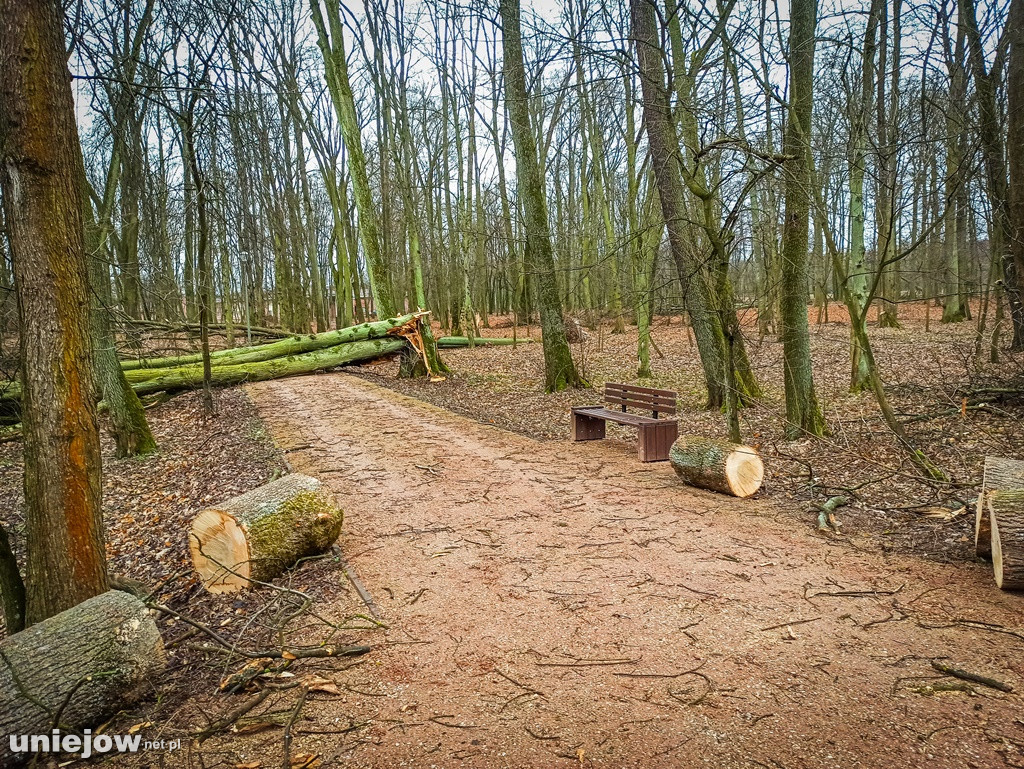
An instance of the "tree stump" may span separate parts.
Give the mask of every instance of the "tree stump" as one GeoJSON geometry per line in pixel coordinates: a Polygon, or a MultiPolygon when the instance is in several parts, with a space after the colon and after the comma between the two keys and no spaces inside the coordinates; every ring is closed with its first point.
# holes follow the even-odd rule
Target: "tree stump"
{"type": "Polygon", "coordinates": [[[679,436],[669,451],[669,461],[677,474],[686,484],[743,498],[751,496],[760,488],[764,474],[763,462],[755,448],[718,439],[690,435],[679,436]]]}
{"type": "Polygon", "coordinates": [[[0,766],[11,766],[32,757],[28,754],[12,754],[8,735],[49,734],[55,727],[65,732],[100,723],[139,695],[144,682],[163,669],[165,658],[163,644],[154,619],[141,600],[125,592],[112,590],[74,606],[0,642],[0,766]]]}
{"type": "Polygon", "coordinates": [[[300,559],[326,552],[340,535],[344,514],[337,508],[332,494],[318,479],[299,474],[290,474],[199,513],[193,522],[190,545],[194,566],[206,588],[213,593],[233,592],[257,582],[268,582],[300,559]]]}
{"type": "Polygon", "coordinates": [[[1012,489],[1024,489],[1024,462],[1016,460],[990,456],[985,458],[985,463],[982,488],[977,501],[975,528],[975,544],[977,557],[992,559],[991,540],[991,530],[987,497],[993,491],[1012,489]]]}
{"type": "Polygon", "coordinates": [[[1004,590],[1024,590],[1024,489],[992,491],[986,499],[991,527],[991,548],[995,579],[997,586],[1004,590]]]}

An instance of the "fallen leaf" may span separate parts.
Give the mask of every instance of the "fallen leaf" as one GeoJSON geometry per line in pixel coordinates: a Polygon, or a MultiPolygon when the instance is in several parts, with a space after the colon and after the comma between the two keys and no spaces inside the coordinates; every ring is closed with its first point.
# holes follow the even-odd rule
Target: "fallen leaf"
{"type": "Polygon", "coordinates": [[[145,728],[152,726],[153,724],[150,720],[145,722],[141,722],[134,725],[129,728],[128,733],[129,735],[133,735],[145,728]]]}
{"type": "Polygon", "coordinates": [[[307,753],[309,754],[300,754],[292,758],[290,764],[292,769],[314,769],[314,767],[319,767],[321,764],[317,754],[307,753]]]}
{"type": "Polygon", "coordinates": [[[341,694],[339,687],[334,681],[313,674],[301,677],[300,681],[306,688],[309,692],[322,692],[337,695],[341,694]]]}

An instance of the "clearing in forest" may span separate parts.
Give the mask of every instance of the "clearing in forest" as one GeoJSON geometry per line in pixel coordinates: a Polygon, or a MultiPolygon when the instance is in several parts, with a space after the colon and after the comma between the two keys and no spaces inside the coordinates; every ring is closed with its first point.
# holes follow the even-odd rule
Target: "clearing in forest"
{"type": "MultiPolygon", "coordinates": [[[[900,766],[981,767],[1024,764],[1017,747],[1023,730],[1019,696],[939,674],[935,661],[1004,681],[1018,691],[1024,682],[1024,635],[1008,629],[1020,624],[1020,598],[995,590],[986,566],[931,562],[904,555],[891,558],[851,538],[827,539],[792,525],[792,515],[764,501],[739,501],[681,486],[667,464],[639,465],[630,446],[615,438],[598,444],[544,443],[477,422],[341,373],[259,383],[248,390],[295,469],[328,481],[347,515],[340,546],[388,627],[360,634],[374,652],[338,675],[343,697],[309,696],[292,753],[318,755],[323,766],[543,767],[548,766],[900,766]]],[[[204,746],[232,761],[280,761],[280,732],[214,738],[204,746]]],[[[328,588],[316,585],[325,617],[370,612],[343,578],[328,588]]]]}

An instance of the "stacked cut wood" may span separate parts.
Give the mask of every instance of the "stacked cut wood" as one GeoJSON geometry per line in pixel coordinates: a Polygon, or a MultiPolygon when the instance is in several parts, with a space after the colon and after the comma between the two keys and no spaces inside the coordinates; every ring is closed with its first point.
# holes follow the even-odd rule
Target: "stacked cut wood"
{"type": "MultiPolygon", "coordinates": [[[[212,368],[211,385],[225,386],[318,372],[348,364],[366,362],[396,354],[410,347],[424,359],[426,371],[432,375],[443,374],[446,370],[437,353],[437,345],[425,320],[429,313],[419,312],[393,318],[365,323],[319,334],[291,336],[261,345],[216,351],[210,354],[212,368]]],[[[195,389],[203,387],[203,367],[201,354],[121,361],[126,378],[139,395],[195,389]]],[[[20,398],[20,384],[16,381],[0,383],[0,410],[4,413],[16,412],[20,398]]],[[[447,346],[460,346],[457,339],[447,346]]]]}
{"type": "Polygon", "coordinates": [[[986,457],[982,488],[977,502],[975,528],[975,542],[977,556],[992,559],[996,584],[1004,590],[1024,590],[1024,461],[995,457],[986,457]]]}
{"type": "Polygon", "coordinates": [[[90,599],[11,636],[0,643],[0,732],[4,735],[0,745],[0,766],[14,766],[32,759],[31,753],[16,752],[7,735],[48,735],[58,728],[62,734],[74,733],[101,722],[141,694],[148,693],[145,684],[164,667],[165,659],[164,647],[154,619],[142,601],[129,593],[113,590],[90,599]]]}
{"type": "Polygon", "coordinates": [[[190,537],[190,547],[194,566],[205,587],[212,593],[233,592],[257,582],[267,582],[301,560],[327,551],[340,535],[344,514],[337,508],[332,494],[318,479],[299,474],[290,474],[200,512],[194,520],[190,537]]]}
{"type": "Polygon", "coordinates": [[[690,485],[742,498],[752,495],[760,488],[764,475],[763,463],[756,449],[752,447],[717,439],[693,435],[683,435],[678,438],[670,449],[669,460],[677,475],[686,483],[690,485]]]}

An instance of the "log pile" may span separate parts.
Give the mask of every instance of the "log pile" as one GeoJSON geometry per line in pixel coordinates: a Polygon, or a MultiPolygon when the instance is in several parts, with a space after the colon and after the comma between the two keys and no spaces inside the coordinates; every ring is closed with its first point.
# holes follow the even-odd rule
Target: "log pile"
{"type": "Polygon", "coordinates": [[[683,435],[676,440],[669,451],[669,461],[677,474],[686,484],[742,498],[749,497],[760,488],[764,475],[763,463],[756,449],[752,447],[717,439],[693,435],[683,435]]]}
{"type": "Polygon", "coordinates": [[[194,520],[190,536],[190,547],[194,566],[206,589],[213,593],[233,592],[258,582],[270,581],[301,559],[326,552],[340,535],[344,514],[337,508],[332,494],[318,479],[299,474],[290,474],[200,512],[194,520]]]}
{"type": "Polygon", "coordinates": [[[998,457],[986,457],[982,488],[977,502],[975,526],[975,542],[977,556],[992,560],[996,585],[1005,590],[1024,590],[1024,462],[998,457]]]}
{"type": "Polygon", "coordinates": [[[0,766],[12,766],[30,759],[32,754],[13,754],[8,735],[48,735],[56,728],[65,733],[100,723],[142,693],[144,683],[163,668],[165,661],[163,644],[154,619],[142,601],[128,593],[113,590],[88,600],[14,635],[0,642],[0,709],[0,766]]]}

